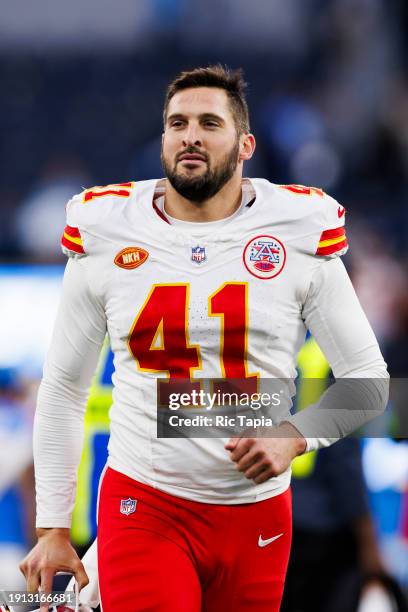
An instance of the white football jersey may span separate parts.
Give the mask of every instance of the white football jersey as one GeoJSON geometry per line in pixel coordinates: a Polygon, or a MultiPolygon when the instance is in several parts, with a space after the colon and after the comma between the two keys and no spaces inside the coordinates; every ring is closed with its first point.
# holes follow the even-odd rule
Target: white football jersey
{"type": "MultiPolygon", "coordinates": [[[[336,257],[348,250],[344,227],[345,209],[319,189],[296,186],[279,186],[262,179],[244,180],[244,199],[239,211],[223,221],[208,223],[169,222],[157,199],[164,192],[156,180],[92,188],[73,198],[67,205],[67,224],[62,241],[65,252],[71,256],[65,276],[63,296],[39,395],[35,438],[38,504],[37,526],[68,526],[75,488],[75,472],[80,453],[81,425],[90,379],[107,329],[113,353],[115,368],[108,465],[126,475],[177,496],[208,503],[252,503],[280,493],[289,486],[290,470],[257,486],[237,471],[221,438],[158,438],[156,418],[156,378],[296,378],[296,357],[309,327],[328,359],[336,377],[349,376],[386,376],[385,365],[372,331],[362,311],[341,261],[336,257]],[[64,447],[57,451],[51,440],[64,447]]],[[[325,444],[322,440],[307,441],[309,450],[325,444]]]]}

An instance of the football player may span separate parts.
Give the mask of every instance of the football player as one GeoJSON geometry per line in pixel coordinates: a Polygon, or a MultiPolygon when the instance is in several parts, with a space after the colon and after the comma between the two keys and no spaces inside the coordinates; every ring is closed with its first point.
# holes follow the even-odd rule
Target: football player
{"type": "Polygon", "coordinates": [[[89,580],[68,538],[82,439],[82,423],[90,382],[107,331],[114,356],[115,369],[108,465],[101,482],[98,516],[98,567],[102,610],[155,610],[164,612],[279,611],[291,541],[290,464],[295,456],[332,443],[383,410],[387,399],[387,370],[377,343],[339,256],[347,251],[344,208],[318,188],[275,185],[263,179],[243,179],[243,165],[255,152],[255,138],[251,133],[241,74],[216,66],[181,73],[167,88],[161,156],[165,179],[93,187],[74,197],[67,205],[67,224],[61,242],[68,259],[61,303],[39,393],[34,436],[36,474],[38,543],[21,564],[30,590],[49,590],[53,574],[60,569],[72,571],[82,588],[89,580]],[[351,412],[330,409],[334,396],[327,392],[320,402],[264,431],[262,436],[232,434],[230,438],[158,436],[156,384],[158,378],[200,389],[197,379],[212,379],[212,388],[221,391],[224,380],[239,379],[255,392],[264,378],[294,380],[296,357],[309,328],[326,356],[337,379],[355,379],[357,411],[351,412]]]}

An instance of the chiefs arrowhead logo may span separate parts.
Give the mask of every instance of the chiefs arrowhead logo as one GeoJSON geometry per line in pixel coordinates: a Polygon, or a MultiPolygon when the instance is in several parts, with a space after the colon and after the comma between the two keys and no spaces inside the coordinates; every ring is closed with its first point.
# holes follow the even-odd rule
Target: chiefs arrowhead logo
{"type": "Polygon", "coordinates": [[[138,267],[144,263],[148,259],[149,253],[145,249],[138,247],[126,247],[119,252],[114,259],[114,263],[118,266],[125,269],[133,269],[138,267]]]}

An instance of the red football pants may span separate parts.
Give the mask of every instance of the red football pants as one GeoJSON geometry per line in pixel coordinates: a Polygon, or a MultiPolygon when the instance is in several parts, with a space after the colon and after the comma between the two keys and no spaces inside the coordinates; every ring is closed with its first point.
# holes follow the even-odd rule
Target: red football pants
{"type": "Polygon", "coordinates": [[[279,612],[291,542],[291,490],[280,495],[257,503],[236,505],[213,505],[182,499],[140,483],[108,467],[104,476],[100,491],[98,537],[98,559],[100,590],[103,612],[133,612],[142,611],[169,612],[279,612]],[[121,501],[131,499],[125,505],[121,501]]]}

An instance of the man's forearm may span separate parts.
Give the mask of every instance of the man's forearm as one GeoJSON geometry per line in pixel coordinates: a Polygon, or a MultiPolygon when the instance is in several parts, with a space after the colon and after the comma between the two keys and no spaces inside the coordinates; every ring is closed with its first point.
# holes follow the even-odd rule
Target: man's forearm
{"type": "Polygon", "coordinates": [[[60,398],[58,412],[55,410],[57,390],[43,382],[39,394],[39,400],[34,425],[34,458],[36,479],[37,509],[36,528],[69,528],[75,500],[77,471],[81,453],[83,440],[83,430],[82,419],[77,419],[71,413],[66,401],[60,398]]]}

